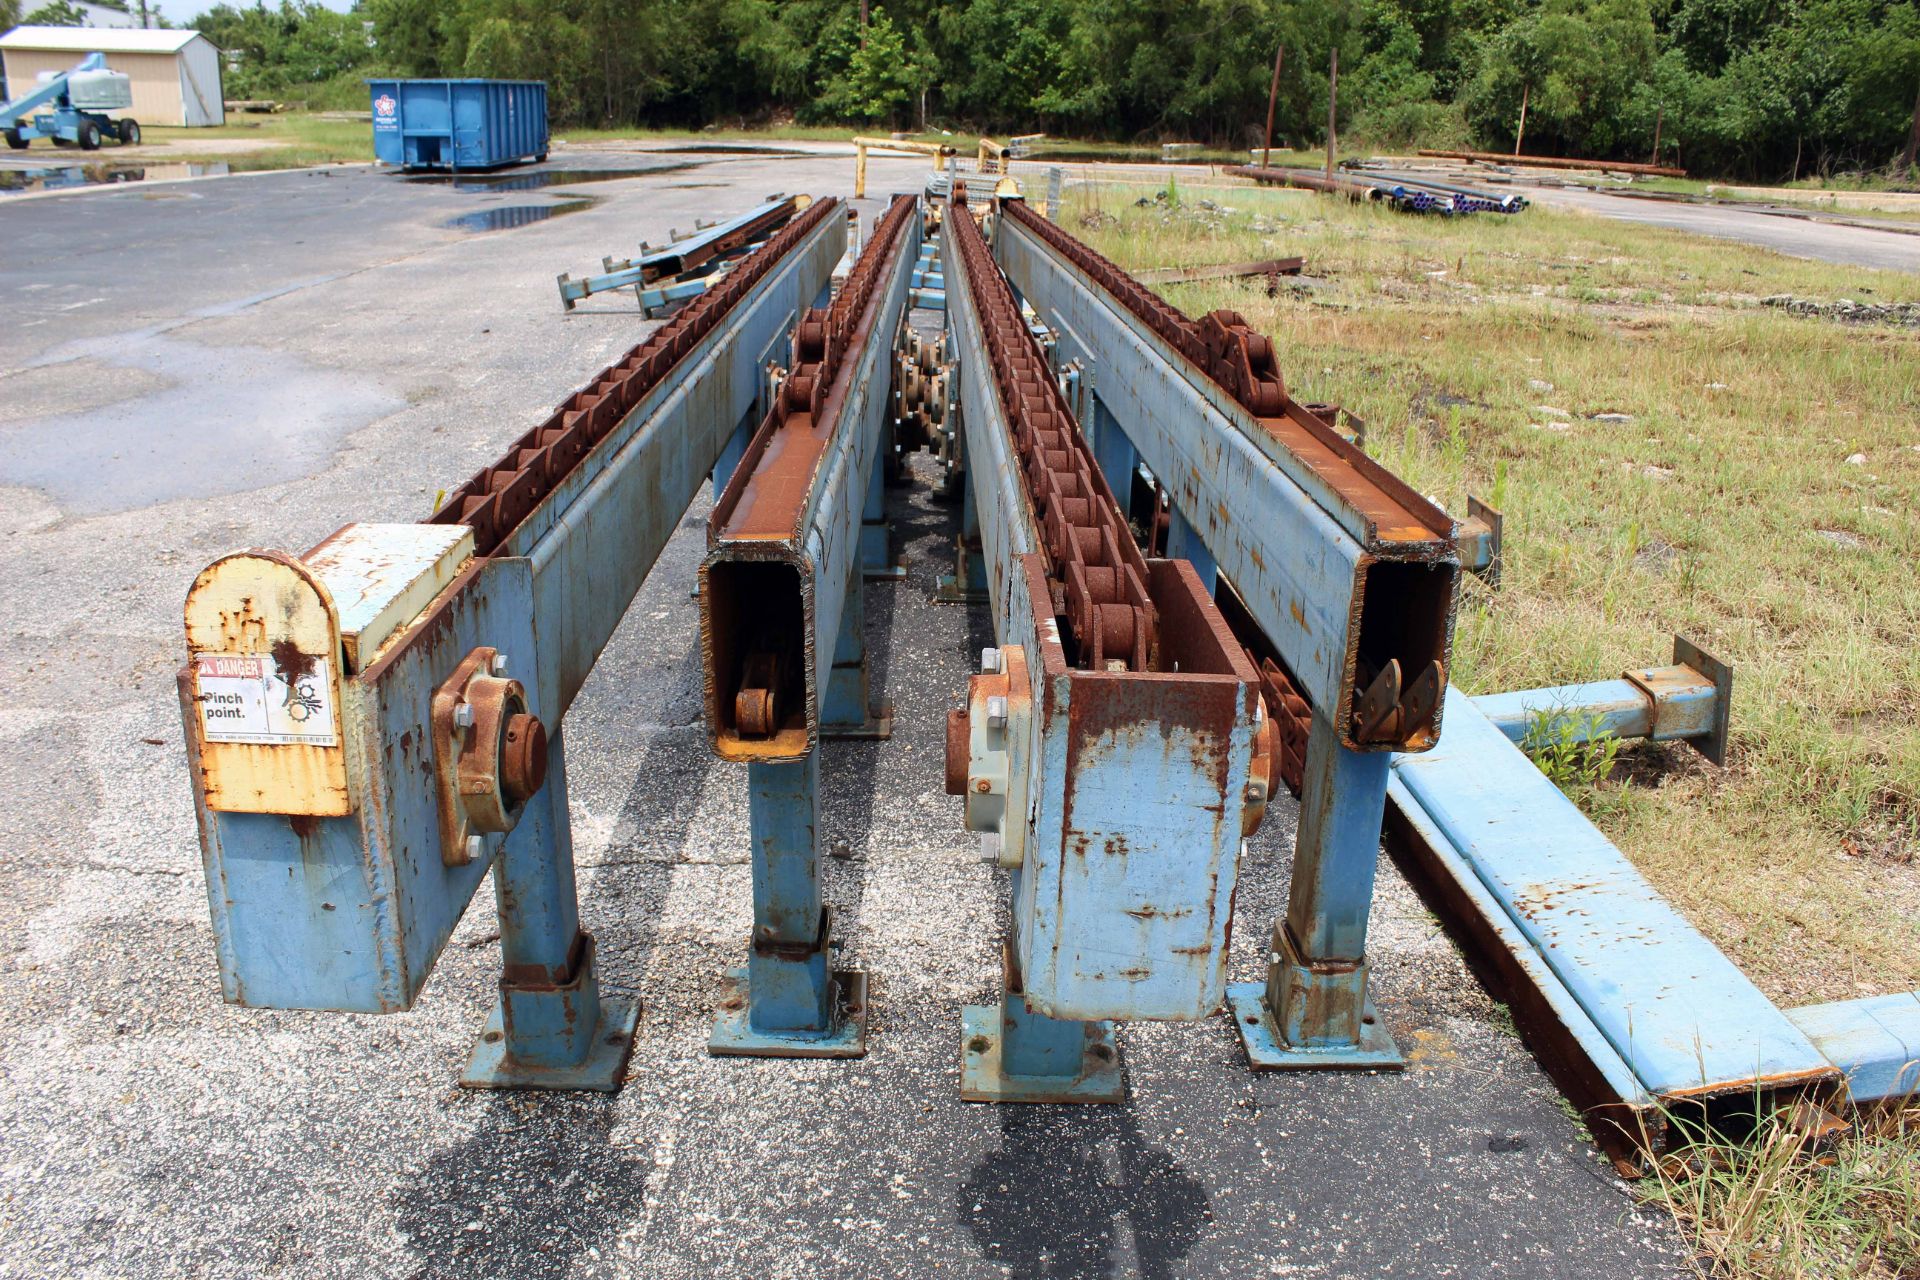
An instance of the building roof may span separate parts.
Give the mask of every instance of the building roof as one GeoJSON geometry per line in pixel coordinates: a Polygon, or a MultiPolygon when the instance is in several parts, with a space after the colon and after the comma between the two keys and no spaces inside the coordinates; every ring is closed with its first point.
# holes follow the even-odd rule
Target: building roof
{"type": "Polygon", "coordinates": [[[0,49],[68,51],[83,54],[88,52],[115,53],[177,53],[193,40],[204,38],[198,31],[173,29],[155,30],[123,28],[86,28],[47,26],[17,26],[0,36],[0,49]]]}

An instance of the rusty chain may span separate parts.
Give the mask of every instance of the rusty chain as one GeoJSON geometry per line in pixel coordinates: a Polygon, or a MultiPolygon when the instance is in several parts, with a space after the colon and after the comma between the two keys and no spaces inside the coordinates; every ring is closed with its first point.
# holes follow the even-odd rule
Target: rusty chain
{"type": "Polygon", "coordinates": [[[1116,660],[1135,672],[1152,670],[1157,644],[1157,618],[1147,592],[1146,565],[1046,361],[966,205],[965,185],[956,184],[947,228],[972,293],[988,349],[988,358],[1047,554],[1055,615],[1066,619],[1077,666],[1104,671],[1116,660]]]}
{"type": "Polygon", "coordinates": [[[446,498],[426,523],[467,524],[474,530],[476,556],[492,555],[506,538],[677,365],[783,256],[841,206],[835,198],[819,199],[747,257],[719,283],[687,304],[658,329],[560,405],[547,420],[518,439],[494,465],[484,468],[446,498]]]}
{"type": "Polygon", "coordinates": [[[794,332],[790,369],[774,408],[775,430],[784,427],[793,414],[818,415],[859,322],[866,311],[882,270],[886,267],[901,227],[914,215],[915,201],[911,195],[898,195],[876,224],[871,237],[828,308],[811,308],[803,314],[794,332]]]}
{"type": "MultiPolygon", "coordinates": [[[[1001,212],[1060,252],[1257,417],[1283,415],[1288,399],[1270,339],[1253,331],[1238,312],[1216,310],[1194,321],[1114,264],[1019,201],[1003,201],[1001,212]]],[[[1260,673],[1267,713],[1277,730],[1277,748],[1271,756],[1274,775],[1297,797],[1303,785],[1306,743],[1311,724],[1311,705],[1298,685],[1275,659],[1248,650],[1247,655],[1260,673]]]]}

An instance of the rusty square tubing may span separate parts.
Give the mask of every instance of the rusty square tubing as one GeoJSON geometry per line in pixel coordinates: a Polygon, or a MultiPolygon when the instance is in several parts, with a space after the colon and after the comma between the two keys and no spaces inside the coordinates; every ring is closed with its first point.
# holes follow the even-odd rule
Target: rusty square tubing
{"type": "Polygon", "coordinates": [[[1085,270],[1018,217],[1002,217],[995,235],[994,254],[1013,283],[1059,335],[1061,358],[1083,360],[1094,372],[1096,394],[1197,532],[1306,696],[1337,728],[1342,745],[1355,750],[1426,751],[1439,737],[1438,707],[1398,739],[1359,740],[1354,713],[1379,672],[1395,661],[1408,683],[1436,662],[1444,673],[1449,658],[1460,568],[1450,520],[1332,432],[1295,419],[1258,418],[1085,270]]]}
{"type": "Polygon", "coordinates": [[[875,284],[816,414],[793,413],[782,426],[774,413],[764,419],[709,518],[709,553],[700,570],[702,672],[710,747],[723,758],[756,763],[804,758],[818,743],[820,706],[849,589],[858,590],[859,531],[867,487],[889,410],[893,336],[903,315],[921,224],[910,216],[898,219],[891,236],[872,238],[862,256],[874,262],[875,284]],[[754,655],[772,655],[771,733],[742,724],[738,699],[754,655]]]}

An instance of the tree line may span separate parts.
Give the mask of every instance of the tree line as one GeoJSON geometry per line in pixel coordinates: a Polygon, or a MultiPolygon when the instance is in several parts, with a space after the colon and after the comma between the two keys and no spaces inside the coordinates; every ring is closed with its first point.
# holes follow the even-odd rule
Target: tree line
{"type": "Polygon", "coordinates": [[[1913,0],[963,0],[405,0],[366,0],[344,15],[306,0],[248,7],[218,4],[193,24],[236,57],[229,94],[272,97],[294,86],[333,82],[349,93],[365,73],[545,79],[556,124],[612,126],[791,121],[914,128],[940,126],[1135,141],[1191,140],[1238,148],[1260,143],[1275,52],[1283,48],[1275,140],[1309,147],[1324,142],[1330,62],[1337,51],[1341,133],[1374,146],[1451,145],[1511,151],[1523,126],[1527,152],[1647,160],[1655,150],[1701,173],[1772,178],[1913,164],[1920,133],[1920,4],[1913,0]]]}

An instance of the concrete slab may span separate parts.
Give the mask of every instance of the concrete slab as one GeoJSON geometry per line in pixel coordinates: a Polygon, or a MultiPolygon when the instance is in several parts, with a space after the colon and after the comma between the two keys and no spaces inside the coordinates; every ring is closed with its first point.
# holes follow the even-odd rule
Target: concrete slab
{"type": "MultiPolygon", "coordinates": [[[[627,308],[561,313],[552,277],[780,190],[848,193],[847,159],[721,155],[673,173],[512,196],[393,184],[374,174],[197,181],[188,200],[144,201],[135,189],[6,206],[0,306],[24,322],[0,332],[0,455],[79,477],[115,461],[59,417],[79,404],[126,404],[190,440],[199,421],[224,431],[220,400],[292,367],[381,398],[316,446],[276,411],[253,414],[251,448],[225,458],[187,447],[141,467],[179,473],[164,485],[92,505],[81,483],[0,490],[0,681],[11,693],[0,749],[0,1114],[0,1276],[622,1276],[1176,1275],[1641,1277],[1676,1269],[1680,1247],[1664,1218],[1634,1208],[1426,912],[1383,866],[1373,957],[1380,1011],[1412,1059],[1404,1076],[1252,1076],[1226,1021],[1122,1029],[1132,1100],[1122,1107],[990,1107],[959,1102],[960,1006],[994,996],[1005,877],[981,865],[941,784],[942,720],[986,636],[984,614],[930,602],[958,517],[921,485],[891,495],[904,582],[867,588],[876,691],[896,704],[891,741],[830,743],[823,783],[827,881],[848,966],[873,975],[870,1052],[858,1062],[719,1059],[705,1052],[723,971],[741,960],[749,914],[743,769],[714,763],[704,743],[691,585],[706,504],[696,503],[568,719],[570,785],[585,923],[597,932],[606,985],[644,1006],[629,1086],[617,1097],[475,1095],[456,1086],[499,974],[490,901],[470,910],[415,1012],[390,1018],[235,1010],[221,1005],[172,686],[186,583],[212,556],[242,545],[306,548],[348,520],[413,520],[644,329],[627,308]],[[586,192],[600,201],[587,211],[485,236],[440,228],[478,203],[560,199],[586,192]],[[142,363],[117,390],[116,336],[147,332],[197,353],[175,379],[142,363]]],[[[1234,978],[1258,977],[1260,939],[1284,903],[1292,813],[1278,805],[1253,847],[1238,900],[1234,978]]],[[[913,187],[924,164],[874,160],[872,190],[913,187]]]]}

